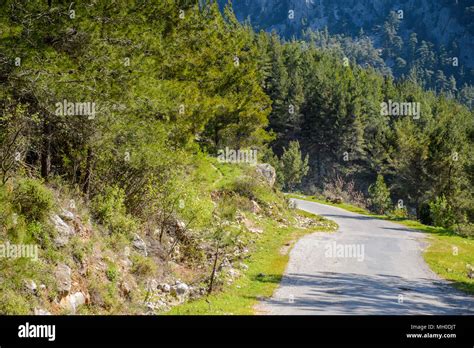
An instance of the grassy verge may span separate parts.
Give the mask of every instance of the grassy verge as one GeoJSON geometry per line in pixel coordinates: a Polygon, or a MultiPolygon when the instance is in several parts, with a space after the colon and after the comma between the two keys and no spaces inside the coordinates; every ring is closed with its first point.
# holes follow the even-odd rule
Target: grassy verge
{"type": "Polygon", "coordinates": [[[330,203],[313,196],[306,196],[298,194],[289,194],[288,197],[301,199],[338,207],[353,212],[395,222],[396,223],[427,233],[429,245],[424,254],[424,259],[433,271],[443,278],[452,281],[455,287],[470,294],[474,294],[474,279],[468,278],[468,272],[467,265],[474,266],[474,239],[462,237],[448,229],[440,227],[427,226],[417,221],[406,219],[392,218],[388,216],[372,214],[367,210],[350,204],[344,203],[338,204],[330,203]]]}
{"type": "Polygon", "coordinates": [[[232,314],[237,315],[247,315],[255,313],[255,306],[261,298],[270,297],[280,282],[288,261],[290,247],[303,235],[319,231],[333,231],[337,229],[337,225],[330,221],[306,212],[298,211],[301,216],[308,217],[324,222],[326,226],[315,227],[306,229],[290,227],[281,228],[275,221],[267,218],[260,223],[265,231],[258,240],[250,257],[245,262],[249,269],[232,284],[220,292],[204,298],[175,307],[168,314],[177,315],[190,314],[199,315],[203,314],[212,315],[232,314]]]}

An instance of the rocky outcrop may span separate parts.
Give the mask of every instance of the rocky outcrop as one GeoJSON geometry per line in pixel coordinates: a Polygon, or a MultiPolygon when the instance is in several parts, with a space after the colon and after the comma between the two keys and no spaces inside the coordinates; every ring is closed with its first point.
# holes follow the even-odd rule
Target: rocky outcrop
{"type": "Polygon", "coordinates": [[[65,264],[58,264],[56,268],[55,275],[57,283],[57,287],[58,291],[62,294],[68,294],[71,290],[72,284],[71,275],[71,271],[70,267],[65,264]]]}
{"type": "MultiPolygon", "coordinates": [[[[54,239],[54,245],[57,247],[62,247],[66,245],[69,241],[70,237],[74,235],[74,229],[67,224],[58,214],[54,214],[50,217],[50,221],[55,229],[57,233],[54,239]]],[[[70,215],[61,214],[61,215],[69,217],[70,215]]]]}
{"type": "Polygon", "coordinates": [[[147,247],[146,243],[145,242],[139,235],[135,233],[134,236],[132,244],[134,248],[144,256],[148,256],[147,247]]]}
{"type": "Polygon", "coordinates": [[[276,179],[276,174],[275,170],[271,165],[266,163],[261,163],[263,164],[258,164],[256,167],[256,171],[272,188],[274,184],[276,179]]]}
{"type": "Polygon", "coordinates": [[[86,296],[84,293],[80,292],[76,292],[76,293],[68,295],[62,298],[59,304],[60,304],[61,308],[72,314],[75,314],[79,306],[85,305],[86,301],[86,296]]]}

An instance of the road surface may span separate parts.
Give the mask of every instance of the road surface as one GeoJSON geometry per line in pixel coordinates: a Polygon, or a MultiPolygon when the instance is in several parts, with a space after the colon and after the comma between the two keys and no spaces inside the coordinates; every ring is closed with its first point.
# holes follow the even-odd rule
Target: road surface
{"type": "Polygon", "coordinates": [[[393,315],[435,314],[439,315],[474,314],[474,296],[463,294],[435,275],[425,263],[422,257],[423,250],[427,245],[424,234],[391,222],[377,219],[347,211],[336,207],[300,200],[295,200],[297,208],[321,215],[336,222],[339,226],[337,233],[315,233],[304,237],[296,243],[290,254],[290,260],[279,287],[271,298],[260,303],[258,310],[265,314],[288,315],[393,315]]]}

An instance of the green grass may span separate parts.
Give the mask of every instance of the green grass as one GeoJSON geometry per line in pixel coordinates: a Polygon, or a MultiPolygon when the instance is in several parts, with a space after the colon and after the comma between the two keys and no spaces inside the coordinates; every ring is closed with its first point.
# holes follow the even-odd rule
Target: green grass
{"type": "Polygon", "coordinates": [[[334,231],[338,226],[318,216],[304,212],[298,211],[299,214],[320,221],[325,220],[331,227],[320,227],[305,229],[290,227],[280,228],[276,222],[268,218],[264,220],[261,224],[265,231],[258,240],[250,257],[244,262],[249,268],[232,284],[221,291],[204,298],[175,307],[168,314],[176,315],[244,315],[255,314],[256,310],[255,305],[263,298],[271,296],[280,282],[289,259],[289,251],[295,242],[304,235],[318,231],[334,231]],[[286,250],[282,253],[282,248],[286,246],[286,250]]]}
{"type": "Polygon", "coordinates": [[[474,279],[470,279],[467,274],[467,264],[474,266],[474,239],[460,236],[448,229],[444,228],[425,225],[418,221],[407,219],[393,218],[388,216],[372,214],[365,209],[346,203],[336,204],[324,201],[313,196],[306,196],[299,194],[288,194],[287,197],[301,199],[338,207],[353,212],[393,222],[428,234],[428,241],[430,245],[426,250],[423,256],[430,268],[436,273],[443,278],[452,281],[455,287],[470,294],[474,294],[474,279]],[[457,247],[457,256],[455,251],[457,247]]]}
{"type": "Polygon", "coordinates": [[[322,199],[320,199],[314,196],[307,196],[300,194],[288,194],[287,196],[288,198],[292,198],[301,199],[318,203],[324,204],[341,208],[351,212],[367,215],[373,215],[367,210],[363,208],[353,205],[346,203],[334,203],[328,202],[322,199]]]}

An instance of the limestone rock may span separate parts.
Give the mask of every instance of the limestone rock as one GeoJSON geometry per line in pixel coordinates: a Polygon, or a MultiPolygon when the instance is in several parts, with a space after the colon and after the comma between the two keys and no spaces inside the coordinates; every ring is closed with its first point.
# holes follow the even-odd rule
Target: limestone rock
{"type": "Polygon", "coordinates": [[[148,256],[147,247],[145,241],[136,233],[135,232],[133,241],[132,243],[133,247],[139,251],[143,256],[148,256]]]}
{"type": "Polygon", "coordinates": [[[24,281],[25,287],[28,291],[32,293],[36,293],[37,289],[37,284],[32,280],[26,280],[24,281]]]}
{"type": "Polygon", "coordinates": [[[86,296],[81,292],[77,292],[73,294],[71,294],[61,299],[60,304],[62,308],[67,310],[72,313],[75,314],[78,307],[85,304],[86,302],[86,296]]]}
{"type": "Polygon", "coordinates": [[[34,315],[51,315],[51,313],[50,312],[40,308],[34,308],[34,315]]]}
{"type": "Polygon", "coordinates": [[[64,221],[59,215],[55,214],[54,214],[50,217],[50,221],[53,225],[58,234],[54,239],[54,243],[56,247],[62,247],[66,245],[69,241],[69,239],[73,234],[74,236],[74,229],[64,222],[64,221]]]}
{"type": "Polygon", "coordinates": [[[71,279],[71,270],[68,265],[63,264],[59,264],[57,265],[55,274],[58,286],[58,291],[62,293],[69,293],[71,289],[72,280],[71,279]]]}
{"type": "Polygon", "coordinates": [[[276,171],[270,164],[264,163],[261,164],[257,164],[256,169],[257,173],[261,175],[272,188],[274,184],[276,179],[276,171]]]}

